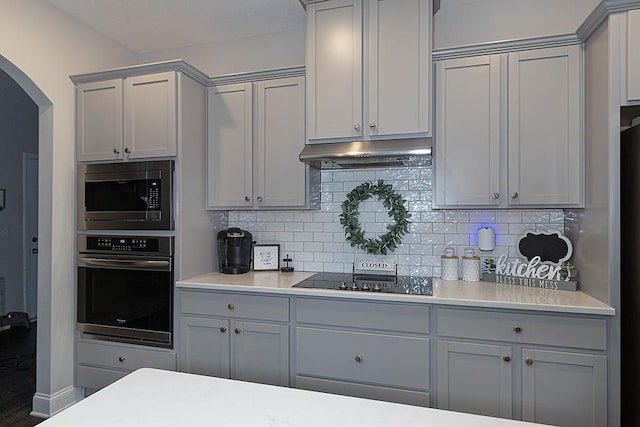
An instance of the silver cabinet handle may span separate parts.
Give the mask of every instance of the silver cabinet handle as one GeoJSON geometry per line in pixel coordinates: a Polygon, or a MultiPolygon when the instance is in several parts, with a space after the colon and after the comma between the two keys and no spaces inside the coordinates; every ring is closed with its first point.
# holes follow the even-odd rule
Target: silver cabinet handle
{"type": "Polygon", "coordinates": [[[514,332],[519,333],[523,332],[522,331],[522,327],[518,326],[515,326],[514,328],[514,332]]]}
{"type": "Polygon", "coordinates": [[[223,326],[221,328],[220,326],[220,331],[221,333],[225,333],[227,330],[227,328],[223,326]]]}
{"type": "Polygon", "coordinates": [[[119,154],[120,152],[121,151],[116,148],[114,148],[113,151],[114,154],[119,154]]]}
{"type": "Polygon", "coordinates": [[[497,193],[493,193],[492,196],[493,199],[498,199],[499,197],[499,193],[495,192],[497,193]]]}
{"type": "Polygon", "coordinates": [[[126,356],[120,356],[118,359],[121,363],[125,361],[126,360],[126,356]]]}
{"type": "Polygon", "coordinates": [[[356,355],[354,359],[355,359],[355,361],[359,363],[362,362],[362,356],[358,355],[356,355]]]}
{"type": "Polygon", "coordinates": [[[124,150],[126,154],[127,153],[130,153],[131,152],[129,148],[127,147],[126,146],[124,150]]]}
{"type": "Polygon", "coordinates": [[[354,126],[354,130],[357,132],[359,132],[361,129],[360,123],[359,125],[357,122],[354,126]]]}
{"type": "Polygon", "coordinates": [[[235,328],[234,332],[237,334],[239,334],[243,331],[239,328],[235,328]]]}
{"type": "Polygon", "coordinates": [[[377,126],[376,125],[375,123],[370,123],[369,127],[370,127],[371,130],[375,130],[377,126]]]}
{"type": "Polygon", "coordinates": [[[235,307],[233,303],[229,303],[227,306],[229,310],[233,310],[235,307]]]}
{"type": "Polygon", "coordinates": [[[526,365],[530,366],[534,364],[534,360],[531,358],[527,357],[526,359],[525,357],[525,361],[526,365]]]}
{"type": "Polygon", "coordinates": [[[246,196],[245,195],[244,200],[248,202],[249,201],[252,199],[248,196],[246,196]]]}
{"type": "Polygon", "coordinates": [[[518,192],[514,192],[511,194],[511,198],[513,199],[517,199],[519,196],[518,192]]]}
{"type": "Polygon", "coordinates": [[[258,202],[262,202],[263,201],[263,197],[259,196],[258,195],[257,200],[258,202]]]}
{"type": "Polygon", "coordinates": [[[511,358],[510,356],[503,356],[503,360],[506,362],[510,362],[511,358]]]}

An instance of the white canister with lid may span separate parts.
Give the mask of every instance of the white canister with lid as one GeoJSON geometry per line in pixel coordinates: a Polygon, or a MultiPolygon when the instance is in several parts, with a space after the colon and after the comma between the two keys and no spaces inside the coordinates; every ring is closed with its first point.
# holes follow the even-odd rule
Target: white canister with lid
{"type": "Polygon", "coordinates": [[[459,280],[458,269],[459,258],[455,254],[454,248],[448,246],[441,257],[441,279],[449,281],[459,280]]]}
{"type": "Polygon", "coordinates": [[[465,281],[477,282],[480,281],[480,259],[473,248],[465,248],[465,254],[462,258],[462,280],[465,281]]]}

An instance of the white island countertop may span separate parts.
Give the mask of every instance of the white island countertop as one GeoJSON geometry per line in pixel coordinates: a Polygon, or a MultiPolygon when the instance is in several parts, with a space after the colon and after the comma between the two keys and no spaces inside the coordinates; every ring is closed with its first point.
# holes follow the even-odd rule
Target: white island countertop
{"type": "Polygon", "coordinates": [[[128,375],[41,423],[42,427],[76,427],[89,425],[95,427],[167,427],[190,426],[259,427],[266,426],[299,427],[335,426],[356,427],[394,426],[501,427],[524,427],[541,425],[517,421],[337,395],[191,374],[143,368],[128,375]]]}
{"type": "Polygon", "coordinates": [[[445,281],[434,277],[432,296],[390,293],[360,292],[320,289],[296,288],[292,286],[301,281],[312,276],[315,272],[304,272],[282,273],[278,271],[253,271],[243,274],[233,275],[217,273],[211,273],[176,282],[178,288],[213,290],[218,291],[253,292],[302,296],[315,296],[333,298],[404,302],[417,302],[430,304],[527,310],[577,314],[614,315],[616,309],[580,291],[568,291],[534,288],[485,282],[445,281]]]}

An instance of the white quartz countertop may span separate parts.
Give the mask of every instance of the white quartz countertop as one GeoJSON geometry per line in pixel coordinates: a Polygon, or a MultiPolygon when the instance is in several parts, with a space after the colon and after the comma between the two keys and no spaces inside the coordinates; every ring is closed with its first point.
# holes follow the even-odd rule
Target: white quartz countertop
{"type": "Polygon", "coordinates": [[[252,271],[244,274],[234,275],[218,273],[211,273],[176,282],[178,288],[204,289],[220,291],[237,291],[295,295],[296,296],[314,296],[345,299],[382,300],[401,302],[418,302],[432,304],[511,309],[518,309],[579,314],[614,315],[616,310],[606,304],[580,291],[568,291],[534,288],[488,282],[445,281],[437,278],[433,280],[433,296],[386,293],[360,292],[321,289],[293,288],[293,285],[315,274],[314,272],[300,272],[284,273],[277,271],[252,271]]]}
{"type": "Polygon", "coordinates": [[[312,427],[319,426],[371,427],[380,426],[515,427],[540,426],[530,423],[447,411],[275,386],[146,368],[142,368],[128,375],[41,423],[42,427],[70,427],[90,425],[94,427],[221,426],[229,427],[242,426],[252,427],[273,426],[291,427],[304,426],[312,427]]]}

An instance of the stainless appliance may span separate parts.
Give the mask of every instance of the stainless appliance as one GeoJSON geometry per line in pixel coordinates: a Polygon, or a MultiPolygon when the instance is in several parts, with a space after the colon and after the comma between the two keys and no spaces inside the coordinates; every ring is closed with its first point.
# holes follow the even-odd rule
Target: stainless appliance
{"type": "Polygon", "coordinates": [[[621,284],[620,288],[621,341],[621,408],[624,425],[633,426],[640,426],[640,408],[638,404],[638,384],[640,384],[640,367],[638,363],[640,356],[640,282],[640,210],[640,136],[640,125],[636,125],[622,132],[620,149],[621,153],[621,226],[620,230],[621,246],[621,284]]]}
{"type": "Polygon", "coordinates": [[[172,199],[174,162],[170,160],[78,165],[78,228],[82,230],[110,230],[114,229],[129,230],[169,230],[173,229],[173,204],[172,199]]]}
{"type": "Polygon", "coordinates": [[[368,274],[338,273],[320,272],[294,285],[293,288],[304,288],[327,289],[346,291],[390,293],[398,293],[431,296],[433,295],[432,278],[428,277],[414,276],[399,276],[368,274]]]}
{"type": "Polygon", "coordinates": [[[249,271],[251,267],[251,255],[253,244],[255,243],[252,239],[252,235],[247,231],[232,227],[228,229],[220,231],[217,235],[219,267],[221,272],[227,274],[241,274],[249,271]]]}
{"type": "Polygon", "coordinates": [[[131,343],[168,348],[172,348],[173,300],[174,282],[173,259],[173,237],[157,236],[131,236],[79,235],[77,242],[78,249],[77,262],[78,269],[77,310],[77,324],[84,337],[88,338],[131,343]]]}
{"type": "Polygon", "coordinates": [[[408,138],[404,139],[360,141],[348,142],[316,143],[306,144],[303,150],[299,156],[300,160],[320,169],[344,169],[379,167],[412,166],[431,165],[431,159],[432,143],[431,138],[408,138]]]}

